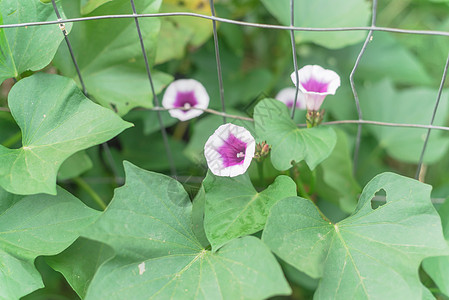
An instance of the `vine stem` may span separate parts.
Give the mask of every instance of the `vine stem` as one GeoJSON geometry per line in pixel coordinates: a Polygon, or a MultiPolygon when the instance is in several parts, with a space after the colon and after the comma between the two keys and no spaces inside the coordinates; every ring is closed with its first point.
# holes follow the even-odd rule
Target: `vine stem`
{"type": "Polygon", "coordinates": [[[95,202],[99,205],[102,210],[105,210],[107,206],[105,202],[102,199],[81,177],[76,177],[72,179],[76,184],[90,195],[95,202]]]}
{"type": "Polygon", "coordinates": [[[298,184],[297,185],[299,192],[300,196],[313,202],[311,198],[305,189],[304,185],[301,179],[300,180],[300,176],[297,176],[296,180],[294,181],[298,184]]]}
{"type": "Polygon", "coordinates": [[[300,196],[313,202],[310,196],[305,189],[304,185],[300,177],[299,171],[297,166],[296,164],[289,170],[290,174],[290,177],[293,178],[293,179],[297,185],[297,188],[300,196]]]}
{"type": "Polygon", "coordinates": [[[263,160],[259,162],[257,162],[257,167],[258,171],[259,179],[263,185],[264,183],[265,185],[264,170],[264,162],[263,160]]]}

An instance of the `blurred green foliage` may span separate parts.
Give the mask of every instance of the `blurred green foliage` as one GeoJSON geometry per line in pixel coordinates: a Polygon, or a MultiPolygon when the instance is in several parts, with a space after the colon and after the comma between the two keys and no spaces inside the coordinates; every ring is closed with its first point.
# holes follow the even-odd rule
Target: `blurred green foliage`
{"type": "MultiPolygon", "coordinates": [[[[449,37],[375,32],[355,74],[355,85],[361,100],[364,118],[378,121],[429,124],[449,47],[449,37]]],[[[350,174],[357,125],[338,125],[339,146],[316,174],[303,163],[298,166],[301,181],[311,190],[315,187],[326,187],[313,198],[325,213],[329,212],[337,218],[343,218],[353,203],[344,197],[347,186],[353,195],[375,175],[386,170],[413,177],[425,133],[422,129],[364,126],[358,163],[354,178],[350,174]],[[327,203],[324,198],[331,193],[335,196],[327,203]],[[329,168],[332,176],[322,176],[329,168]],[[341,161],[343,171],[336,170],[341,161]]],[[[218,33],[223,74],[226,109],[232,113],[251,116],[254,105],[259,99],[275,96],[281,88],[294,86],[289,77],[293,69],[289,31],[236,26],[232,24],[218,23],[218,33]]],[[[147,42],[155,70],[160,71],[156,77],[158,91],[171,80],[168,74],[176,78],[195,78],[204,84],[211,98],[210,108],[221,108],[211,21],[184,17],[161,18],[160,31],[149,29],[151,37],[147,42]]],[[[86,152],[91,162],[85,163],[71,162],[80,167],[92,165],[91,169],[82,174],[85,181],[107,202],[112,198],[113,189],[123,182],[122,160],[126,159],[148,170],[169,173],[169,166],[154,113],[132,110],[123,117],[136,125],[108,143],[109,147],[93,147],[86,152]]],[[[117,63],[111,73],[111,55],[97,60],[94,54],[101,53],[102,45],[97,43],[89,45],[96,52],[88,51],[89,36],[82,33],[88,26],[76,23],[69,36],[77,53],[86,52],[85,58],[102,67],[103,74],[96,74],[100,69],[91,70],[91,91],[100,103],[115,102],[123,114],[132,108],[127,105],[151,107],[147,98],[151,98],[136,36],[127,36],[134,41],[126,61],[117,63]],[[121,91],[131,99],[124,100],[114,89],[118,87],[111,80],[118,82],[139,82],[138,88],[128,87],[135,95],[121,91]],[[96,80],[100,75],[107,80],[96,80]]],[[[341,76],[342,84],[335,96],[329,96],[324,105],[327,120],[358,119],[353,95],[349,83],[349,76],[366,35],[365,32],[352,31],[343,33],[296,33],[298,65],[317,64],[336,71],[341,76]]],[[[186,179],[188,187],[196,192],[200,181],[194,181],[196,176],[204,177],[206,168],[204,162],[200,159],[203,143],[221,120],[215,116],[204,115],[187,123],[180,123],[164,115],[171,145],[180,179],[186,179]]],[[[396,0],[392,1],[379,1],[376,26],[399,28],[449,31],[449,0],[396,0]]],[[[306,11],[302,5],[310,1],[296,2],[296,25],[301,26],[367,26],[370,22],[371,2],[363,0],[341,1],[347,9],[345,16],[340,9],[338,15],[327,18],[338,1],[322,0],[318,2],[324,11],[306,11]]],[[[250,22],[272,24],[288,24],[287,0],[216,0],[216,13],[220,17],[250,22]]],[[[434,187],[434,196],[444,198],[449,195],[448,153],[447,132],[434,132],[435,141],[429,144],[422,174],[423,180],[434,187]]],[[[78,299],[62,277],[39,259],[37,265],[44,277],[46,288],[35,292],[23,299],[78,299]]],[[[285,272],[293,287],[293,295],[288,299],[311,299],[316,282],[287,266],[285,272]]],[[[108,12],[108,1],[62,1],[65,7],[75,7],[74,16],[115,13],[120,7],[113,3],[112,10],[108,12]]],[[[177,11],[195,12],[210,15],[208,1],[179,1],[165,0],[160,3],[162,12],[177,11]]],[[[0,133],[9,147],[18,146],[17,134],[18,128],[8,114],[0,112],[0,133]]],[[[270,162],[266,160],[264,172],[266,182],[260,180],[253,164],[248,172],[257,189],[282,173],[269,166],[270,162]]],[[[97,208],[89,195],[65,175],[58,183],[91,206],[97,208]]],[[[53,64],[62,72],[75,76],[63,44],[53,64]]],[[[438,125],[448,125],[447,93],[443,93],[443,100],[438,112],[438,125]]],[[[99,22],[108,34],[113,34],[115,21],[99,22]]],[[[132,31],[134,20],[121,21],[132,31]]],[[[8,89],[7,82],[2,85],[4,99],[8,89]]],[[[150,12],[158,10],[146,5],[150,12]]]]}

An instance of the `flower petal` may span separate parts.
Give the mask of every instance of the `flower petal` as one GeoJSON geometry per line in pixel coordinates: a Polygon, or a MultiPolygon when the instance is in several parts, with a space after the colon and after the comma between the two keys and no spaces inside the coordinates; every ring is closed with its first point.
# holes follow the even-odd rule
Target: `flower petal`
{"type": "Polygon", "coordinates": [[[182,121],[185,121],[201,115],[204,111],[193,108],[206,109],[209,104],[209,96],[206,90],[202,84],[196,80],[192,79],[181,79],[172,82],[166,89],[162,102],[163,107],[170,109],[169,112],[172,117],[177,118],[182,121]],[[189,108],[193,107],[189,110],[175,109],[172,108],[189,108]]]}
{"type": "Polygon", "coordinates": [[[205,145],[204,152],[208,166],[211,171],[214,175],[234,177],[245,173],[250,164],[255,152],[255,140],[249,131],[243,127],[228,123],[223,125],[222,125],[210,136],[205,145]]]}
{"type": "MultiPolygon", "coordinates": [[[[284,103],[288,108],[292,108],[293,105],[296,92],[296,88],[288,87],[287,87],[278,92],[278,93],[275,98],[276,99],[284,103]]],[[[302,90],[298,90],[297,102],[296,103],[296,108],[301,109],[306,109],[306,101],[305,97],[301,91],[302,90]]]]}
{"type": "Polygon", "coordinates": [[[337,89],[340,85],[340,76],[334,71],[325,69],[318,65],[306,65],[297,72],[293,72],[291,75],[292,82],[296,85],[297,75],[299,79],[299,85],[298,87],[304,95],[307,108],[310,111],[318,111],[327,95],[334,95],[337,89]]]}

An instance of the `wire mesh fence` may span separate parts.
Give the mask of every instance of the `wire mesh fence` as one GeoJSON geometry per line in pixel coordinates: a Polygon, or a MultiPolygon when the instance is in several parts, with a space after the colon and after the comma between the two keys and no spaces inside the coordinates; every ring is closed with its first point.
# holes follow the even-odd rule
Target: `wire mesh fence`
{"type": "MultiPolygon", "coordinates": [[[[58,21],[28,22],[13,24],[1,24],[0,28],[11,28],[33,26],[45,26],[58,25],[63,35],[77,73],[82,90],[85,95],[90,94],[87,90],[70,42],[70,36],[64,25],[68,23],[87,22],[95,20],[131,18],[135,20],[135,26],[139,38],[149,83],[149,87],[153,96],[154,107],[149,109],[157,112],[162,136],[170,167],[171,176],[176,177],[178,173],[174,161],[172,151],[168,142],[168,136],[160,112],[168,109],[161,107],[154,85],[146,48],[143,40],[139,20],[143,18],[158,18],[171,17],[200,18],[210,20],[213,31],[214,48],[221,106],[221,111],[210,109],[201,109],[206,113],[213,114],[223,117],[224,124],[229,119],[238,119],[248,121],[254,121],[249,117],[244,117],[226,113],[226,88],[223,83],[222,65],[217,28],[217,22],[233,24],[237,26],[241,26],[288,31],[290,35],[294,71],[298,72],[297,52],[294,34],[297,31],[316,31],[325,32],[348,31],[367,31],[367,35],[354,63],[349,79],[357,112],[358,120],[340,120],[320,123],[324,126],[343,124],[357,124],[357,133],[354,146],[353,161],[354,173],[357,167],[363,125],[417,128],[427,129],[415,176],[417,180],[420,174],[431,131],[436,130],[449,131],[449,127],[433,125],[437,113],[449,65],[449,55],[445,64],[439,87],[434,87],[437,92],[433,113],[429,117],[429,124],[395,123],[364,119],[354,79],[361,60],[372,39],[374,32],[379,31],[404,34],[440,36],[449,37],[449,32],[430,30],[413,30],[376,26],[378,0],[372,0],[371,26],[351,27],[315,28],[309,27],[295,27],[295,0],[290,0],[290,26],[254,23],[218,17],[216,17],[213,0],[209,0],[211,16],[195,13],[181,12],[141,14],[136,10],[134,0],[130,0],[130,14],[109,15],[75,18],[62,18],[55,1],[51,0],[58,21]]],[[[295,113],[297,96],[291,112],[292,119],[295,113]]],[[[103,144],[106,153],[110,153],[107,144],[103,144]]],[[[299,93],[299,85],[297,81],[296,88],[296,97],[299,93]]],[[[305,127],[306,123],[297,125],[305,127]]]]}

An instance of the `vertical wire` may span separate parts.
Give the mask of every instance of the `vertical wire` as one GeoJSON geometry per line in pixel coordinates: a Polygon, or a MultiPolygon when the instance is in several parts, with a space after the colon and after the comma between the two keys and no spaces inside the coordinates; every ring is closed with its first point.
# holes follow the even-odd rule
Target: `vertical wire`
{"type": "MultiPolygon", "coordinates": [[[[215,51],[215,52],[217,67],[219,86],[220,99],[222,108],[222,112],[225,113],[226,111],[225,107],[224,92],[222,73],[221,61],[220,56],[218,40],[218,37],[216,25],[216,21],[212,19],[214,41],[215,51]]],[[[215,17],[215,13],[214,4],[213,0],[209,0],[210,4],[211,11],[212,17],[215,17]]],[[[223,123],[226,123],[226,118],[227,117],[223,116],[223,123]]]]}
{"type": "MultiPolygon", "coordinates": [[[[368,44],[371,40],[373,35],[373,31],[372,28],[369,32],[360,52],[357,58],[354,66],[350,74],[349,78],[351,87],[354,97],[358,115],[358,120],[361,121],[363,120],[362,109],[361,111],[360,103],[354,82],[354,74],[358,67],[362,57],[366,50],[368,44]]],[[[353,174],[355,174],[357,169],[359,151],[360,147],[361,140],[362,124],[359,122],[358,126],[355,147],[354,151],[353,164],[353,174]]],[[[372,12],[372,16],[371,27],[375,27],[377,12],[377,0],[373,0],[372,12]]]]}
{"type": "MultiPolygon", "coordinates": [[[[152,78],[147,56],[140,28],[138,17],[135,17],[135,23],[141,46],[141,48],[149,81],[155,104],[156,107],[160,107],[160,103],[155,91],[154,84],[152,78]]],[[[167,156],[170,166],[170,171],[172,176],[175,177],[177,176],[177,172],[174,161],[171,149],[169,144],[168,139],[167,133],[162,119],[161,111],[158,110],[157,113],[158,119],[160,126],[164,144],[166,150],[167,156]]],[[[130,1],[132,7],[133,15],[138,15],[137,14],[134,2],[134,0],[130,0],[130,1]]]]}
{"type": "MultiPolygon", "coordinates": [[[[65,28],[65,27],[64,23],[60,23],[59,26],[64,36],[66,44],[68,48],[70,54],[77,73],[82,89],[83,94],[87,97],[88,96],[85,84],[84,83],[81,73],[72,49],[71,44],[68,38],[68,34],[65,28]]],[[[52,4],[56,15],[59,21],[63,20],[62,19],[56,4],[54,0],[52,0],[52,4]]]]}
{"type": "MultiPolygon", "coordinates": [[[[449,55],[448,55],[441,80],[435,105],[432,116],[431,120],[430,125],[433,125],[439,105],[441,97],[444,84],[446,80],[449,64],[449,55]]],[[[428,143],[431,131],[430,127],[428,130],[420,157],[415,176],[415,179],[419,180],[419,177],[421,170],[423,162],[424,156],[428,143]]]]}
{"type": "MultiPolygon", "coordinates": [[[[294,68],[296,80],[296,88],[294,101],[291,114],[291,118],[293,119],[295,114],[296,107],[299,90],[299,80],[298,67],[296,51],[296,47],[294,33],[294,29],[290,30],[290,34],[292,49],[294,68]]],[[[294,0],[290,0],[290,26],[294,28],[294,0]]]]}
{"type": "MultiPolygon", "coordinates": [[[[66,31],[64,23],[60,23],[59,26],[64,36],[65,40],[67,46],[77,73],[82,89],[83,94],[88,98],[88,93],[78,65],[70,42],[68,36],[68,32],[66,31]]],[[[115,182],[119,183],[118,182],[119,175],[108,144],[106,142],[101,144],[105,152],[107,160],[111,168],[114,178],[115,182]]],[[[59,21],[63,20],[62,19],[56,4],[54,0],[52,0],[52,4],[56,15],[59,21]]]]}

